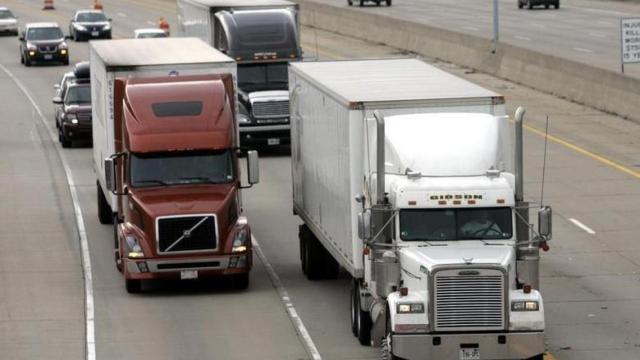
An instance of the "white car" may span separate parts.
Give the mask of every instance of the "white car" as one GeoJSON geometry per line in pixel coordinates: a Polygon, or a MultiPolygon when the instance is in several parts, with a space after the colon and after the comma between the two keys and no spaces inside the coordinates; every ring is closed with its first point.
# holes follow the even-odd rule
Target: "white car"
{"type": "Polygon", "coordinates": [[[17,19],[14,15],[8,8],[4,7],[0,7],[0,33],[7,32],[16,36],[18,35],[18,24],[17,19]]]}
{"type": "Polygon", "coordinates": [[[136,29],[134,32],[134,38],[138,39],[141,38],[160,38],[167,37],[167,35],[165,31],[161,29],[157,28],[146,28],[142,29],[136,29]]]}

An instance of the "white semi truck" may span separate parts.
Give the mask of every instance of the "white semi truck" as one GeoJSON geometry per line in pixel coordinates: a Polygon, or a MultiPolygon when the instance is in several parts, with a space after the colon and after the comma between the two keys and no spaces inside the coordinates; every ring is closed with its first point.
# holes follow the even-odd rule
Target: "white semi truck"
{"type": "Polygon", "coordinates": [[[539,205],[537,233],[529,222],[529,205],[523,197],[522,138],[523,109],[517,113],[515,147],[512,143],[512,125],[505,113],[504,97],[415,59],[395,59],[296,63],[289,66],[292,126],[293,211],[304,221],[299,230],[302,269],[309,279],[334,278],[342,267],[352,275],[351,320],[353,333],[363,345],[381,345],[386,359],[474,360],[483,359],[542,359],[544,348],[544,307],[538,284],[539,249],[551,236],[551,208],[539,205]]]}

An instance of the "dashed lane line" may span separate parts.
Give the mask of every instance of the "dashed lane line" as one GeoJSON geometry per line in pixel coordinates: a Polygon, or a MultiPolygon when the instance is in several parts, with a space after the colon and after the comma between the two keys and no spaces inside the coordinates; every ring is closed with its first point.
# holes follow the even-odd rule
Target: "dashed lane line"
{"type": "Polygon", "coordinates": [[[581,222],[576,219],[572,218],[569,218],[569,221],[573,223],[574,225],[583,230],[589,234],[594,235],[595,233],[596,232],[581,222]]]}

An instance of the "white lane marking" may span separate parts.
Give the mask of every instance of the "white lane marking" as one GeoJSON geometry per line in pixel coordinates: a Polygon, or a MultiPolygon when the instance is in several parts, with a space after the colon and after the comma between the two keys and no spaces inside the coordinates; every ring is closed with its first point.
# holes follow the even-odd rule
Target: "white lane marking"
{"type": "Polygon", "coordinates": [[[545,28],[546,26],[542,24],[538,23],[532,23],[531,25],[534,27],[541,28],[545,28]]]}
{"type": "Polygon", "coordinates": [[[575,47],[574,50],[581,52],[588,53],[593,53],[593,51],[589,49],[575,47]]]}
{"type": "Polygon", "coordinates": [[[605,38],[608,36],[606,35],[601,33],[593,32],[589,32],[588,35],[592,37],[601,38],[605,38]]]}
{"type": "Polygon", "coordinates": [[[527,41],[531,41],[531,38],[526,37],[517,35],[516,34],[515,38],[521,40],[527,41]]]}
{"type": "Polygon", "coordinates": [[[321,360],[322,358],[319,352],[301,319],[291,301],[288,293],[274,269],[265,256],[256,238],[252,234],[252,241],[253,247],[258,257],[264,265],[271,280],[273,286],[279,294],[282,303],[285,307],[289,317],[293,324],[299,337],[301,338],[308,354],[313,360],[321,360]]]}
{"type": "MultiPolygon", "coordinates": [[[[93,287],[91,263],[86,231],[75,183],[68,160],[60,148],[55,147],[58,154],[62,162],[73,204],[75,217],[79,236],[84,284],[85,302],[85,320],[86,360],[96,360],[95,341],[95,319],[93,287]]],[[[57,140],[56,135],[48,125],[45,117],[35,101],[21,81],[16,78],[4,65],[0,64],[0,69],[6,73],[26,96],[39,116],[42,123],[48,131],[52,141],[55,144],[57,140]]]]}
{"type": "Polygon", "coordinates": [[[148,24],[152,26],[154,26],[157,24],[155,22],[151,21],[147,21],[147,25],[148,24]]]}
{"type": "Polygon", "coordinates": [[[479,28],[471,26],[463,26],[463,29],[475,31],[478,31],[479,29],[479,28]]]}
{"type": "Polygon", "coordinates": [[[591,235],[595,234],[595,231],[590,228],[579,221],[573,218],[569,218],[570,222],[572,222],[572,223],[586,232],[591,235]]]}
{"type": "Polygon", "coordinates": [[[124,13],[118,12],[120,13],[117,13],[118,16],[122,17],[126,17],[128,16],[124,13]]]}
{"type": "Polygon", "coordinates": [[[613,24],[609,22],[600,20],[601,21],[597,21],[598,26],[599,25],[612,26],[613,24]]]}

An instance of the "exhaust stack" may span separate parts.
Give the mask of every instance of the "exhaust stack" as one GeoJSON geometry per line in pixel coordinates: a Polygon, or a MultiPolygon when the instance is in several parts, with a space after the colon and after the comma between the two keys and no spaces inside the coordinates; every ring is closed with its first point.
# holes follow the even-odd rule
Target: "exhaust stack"
{"type": "Polygon", "coordinates": [[[373,114],[376,120],[377,128],[377,165],[376,169],[377,173],[377,189],[376,204],[385,204],[385,123],[384,116],[376,109],[373,114]]]}
{"type": "Polygon", "coordinates": [[[524,201],[523,190],[523,179],[524,175],[523,164],[523,125],[524,117],[526,110],[522,107],[518,107],[515,114],[515,160],[515,166],[516,188],[515,195],[516,201],[524,201]]]}

